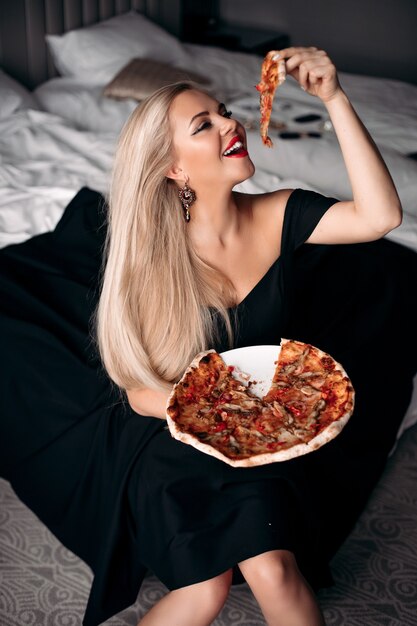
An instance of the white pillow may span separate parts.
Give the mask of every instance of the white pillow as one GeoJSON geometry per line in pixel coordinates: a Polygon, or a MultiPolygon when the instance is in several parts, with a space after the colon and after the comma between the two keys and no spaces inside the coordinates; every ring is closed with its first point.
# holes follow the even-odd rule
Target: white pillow
{"type": "Polygon", "coordinates": [[[29,91],[23,86],[0,69],[0,119],[8,116],[16,110],[30,108],[38,109],[38,107],[35,100],[29,91]]]}
{"type": "Polygon", "coordinates": [[[103,84],[91,84],[87,81],[76,78],[58,77],[41,84],[34,92],[37,99],[45,111],[59,116],[67,120],[79,129],[97,132],[113,132],[118,134],[131,113],[138,104],[137,101],[131,100],[118,101],[103,96],[103,84]]]}
{"type": "Polygon", "coordinates": [[[145,17],[133,11],[131,11],[91,26],[71,31],[62,35],[46,35],[46,40],[56,67],[62,76],[68,76],[86,78],[96,83],[105,83],[111,80],[122,67],[135,57],[168,62],[175,66],[187,66],[189,62],[188,55],[179,40],[145,17]]]}

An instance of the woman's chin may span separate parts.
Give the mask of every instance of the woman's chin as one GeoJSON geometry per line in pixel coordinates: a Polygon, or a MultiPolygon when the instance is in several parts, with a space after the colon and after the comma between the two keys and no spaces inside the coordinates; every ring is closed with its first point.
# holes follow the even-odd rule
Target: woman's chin
{"type": "Polygon", "coordinates": [[[235,185],[242,183],[247,180],[251,178],[254,174],[255,172],[255,167],[251,160],[250,163],[250,167],[247,168],[247,172],[246,175],[242,172],[242,176],[237,179],[236,180],[235,185]]]}

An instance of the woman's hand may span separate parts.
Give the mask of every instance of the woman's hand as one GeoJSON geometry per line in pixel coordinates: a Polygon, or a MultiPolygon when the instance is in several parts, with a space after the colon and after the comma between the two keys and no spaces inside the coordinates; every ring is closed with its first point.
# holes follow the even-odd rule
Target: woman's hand
{"type": "Polygon", "coordinates": [[[171,391],[157,391],[153,389],[142,387],[144,388],[138,388],[126,390],[128,401],[132,409],[140,415],[156,417],[160,419],[166,419],[166,405],[171,391]]]}
{"type": "Polygon", "coordinates": [[[279,51],[281,58],[285,59],[287,73],[295,78],[303,89],[308,93],[319,98],[324,102],[328,102],[338,95],[343,92],[338,79],[336,68],[328,56],[326,52],[315,47],[289,47],[279,51]]]}
{"type": "Polygon", "coordinates": [[[285,61],[287,73],[293,76],[307,92],[320,98],[323,102],[331,121],[343,155],[354,200],[337,202],[329,208],[307,241],[308,243],[329,244],[362,242],[375,240],[380,238],[401,224],[402,216],[401,203],[393,181],[378,149],[339,83],[335,67],[325,52],[316,48],[289,47],[278,52],[285,61]]]}

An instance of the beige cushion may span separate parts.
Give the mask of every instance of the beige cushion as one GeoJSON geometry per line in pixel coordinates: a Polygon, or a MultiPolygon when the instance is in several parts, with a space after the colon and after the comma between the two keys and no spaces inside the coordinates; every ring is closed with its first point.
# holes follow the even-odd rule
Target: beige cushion
{"type": "Polygon", "coordinates": [[[209,84],[209,81],[203,77],[190,71],[173,67],[164,63],[147,59],[139,59],[132,59],[111,81],[105,88],[103,92],[105,96],[118,99],[125,99],[130,98],[138,100],[142,100],[162,86],[184,80],[190,80],[204,87],[209,84]]]}

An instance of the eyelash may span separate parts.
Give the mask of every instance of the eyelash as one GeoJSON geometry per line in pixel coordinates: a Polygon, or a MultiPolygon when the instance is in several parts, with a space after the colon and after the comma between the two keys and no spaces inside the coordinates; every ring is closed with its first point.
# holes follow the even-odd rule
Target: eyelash
{"type": "MultiPolygon", "coordinates": [[[[211,126],[211,122],[206,121],[202,123],[200,127],[198,127],[194,133],[195,134],[211,126]]],[[[231,118],[232,114],[232,111],[226,109],[222,115],[227,118],[231,118]]]]}

